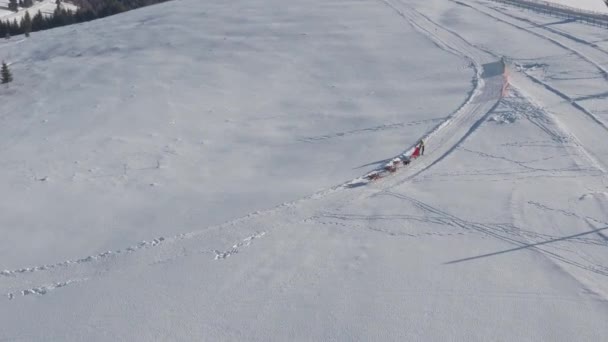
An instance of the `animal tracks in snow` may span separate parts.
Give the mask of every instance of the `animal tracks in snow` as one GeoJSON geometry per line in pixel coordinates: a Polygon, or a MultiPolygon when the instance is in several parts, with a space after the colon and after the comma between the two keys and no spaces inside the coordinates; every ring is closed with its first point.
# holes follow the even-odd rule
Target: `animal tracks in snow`
{"type": "MultiPolygon", "coordinates": [[[[75,260],[68,260],[60,263],[43,265],[12,270],[5,270],[0,272],[0,276],[14,279],[21,275],[38,273],[44,271],[50,272],[61,269],[65,270],[73,266],[86,264],[94,262],[98,262],[122,255],[133,253],[139,250],[154,247],[159,245],[167,239],[163,237],[159,237],[150,241],[143,241],[137,244],[121,250],[110,251],[75,260]]],[[[6,294],[8,300],[12,300],[19,296],[44,295],[54,290],[65,287],[71,284],[90,280],[90,275],[73,279],[58,281],[48,281],[53,275],[43,276],[38,280],[29,280],[26,282],[19,281],[14,285],[9,285],[9,290],[6,294]],[[30,283],[34,281],[44,285],[34,286],[30,283]],[[18,290],[21,286],[22,290],[18,290]]],[[[262,231],[246,238],[235,244],[229,249],[224,251],[214,250],[215,260],[222,260],[240,252],[241,249],[250,246],[254,240],[259,239],[266,235],[267,231],[262,231]]],[[[67,274],[59,273],[63,277],[70,278],[70,273],[73,278],[75,272],[82,275],[74,270],[67,274]]],[[[174,242],[186,238],[183,236],[179,236],[174,239],[168,239],[174,242]]],[[[175,249],[186,248],[180,245],[175,249]]],[[[182,256],[189,255],[181,253],[182,256]]]]}
{"type": "Polygon", "coordinates": [[[67,286],[74,283],[82,282],[88,279],[80,279],[78,280],[70,280],[62,282],[53,283],[53,284],[36,287],[31,288],[22,290],[16,293],[14,292],[8,293],[7,296],[9,300],[13,300],[18,295],[24,296],[35,295],[44,295],[53,290],[67,286]]]}
{"type": "Polygon", "coordinates": [[[122,250],[102,252],[96,255],[87,256],[87,257],[75,260],[69,260],[54,264],[50,264],[24,268],[13,270],[4,270],[0,272],[0,275],[5,276],[16,276],[20,274],[31,273],[40,271],[44,271],[86,263],[97,261],[118,255],[131,253],[143,248],[147,248],[156,246],[165,241],[166,238],[160,237],[149,241],[142,241],[135,245],[126,248],[122,250]]]}
{"type": "Polygon", "coordinates": [[[241,248],[250,246],[255,239],[262,238],[267,232],[261,232],[248,237],[244,239],[240,242],[234,245],[229,250],[223,251],[214,250],[215,256],[215,260],[220,260],[225,259],[233,255],[238,253],[241,248]]]}

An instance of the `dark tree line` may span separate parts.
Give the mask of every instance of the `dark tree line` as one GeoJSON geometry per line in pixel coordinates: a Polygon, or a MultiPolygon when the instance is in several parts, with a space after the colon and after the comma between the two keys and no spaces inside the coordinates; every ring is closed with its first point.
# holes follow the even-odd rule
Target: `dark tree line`
{"type": "Polygon", "coordinates": [[[33,4],[34,0],[9,0],[8,9],[17,12],[19,7],[26,8],[30,8],[33,4]]]}
{"type": "MultiPolygon", "coordinates": [[[[25,34],[29,36],[29,33],[77,23],[89,21],[109,16],[130,10],[149,5],[165,2],[170,0],[72,0],[71,2],[78,6],[78,11],[72,11],[61,8],[61,0],[57,0],[57,7],[52,15],[44,15],[39,11],[32,17],[28,13],[19,21],[15,20],[6,22],[0,20],[0,37],[9,37],[13,35],[25,34]]],[[[32,2],[32,0],[20,0],[24,7],[32,2]]],[[[18,0],[11,0],[10,5],[18,0]]]]}

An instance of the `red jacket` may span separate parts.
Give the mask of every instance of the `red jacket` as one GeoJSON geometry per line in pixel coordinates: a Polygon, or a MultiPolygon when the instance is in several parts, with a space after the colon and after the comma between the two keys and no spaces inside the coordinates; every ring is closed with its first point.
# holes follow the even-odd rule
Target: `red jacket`
{"type": "Polygon", "coordinates": [[[414,151],[411,156],[413,158],[419,157],[420,155],[420,147],[418,146],[416,146],[414,151]]]}

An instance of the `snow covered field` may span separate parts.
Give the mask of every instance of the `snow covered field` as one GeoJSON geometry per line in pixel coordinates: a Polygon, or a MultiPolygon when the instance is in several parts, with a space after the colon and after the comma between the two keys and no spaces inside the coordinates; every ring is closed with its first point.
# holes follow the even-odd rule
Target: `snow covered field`
{"type": "Polygon", "coordinates": [[[558,4],[591,11],[595,11],[599,12],[608,13],[608,7],[603,0],[545,0],[551,2],[558,4]]]}
{"type": "MultiPolygon", "coordinates": [[[[55,0],[43,0],[41,1],[35,0],[33,6],[29,8],[19,8],[19,12],[15,12],[8,10],[9,0],[0,0],[0,20],[7,21],[17,20],[20,21],[27,11],[32,16],[36,15],[39,11],[44,15],[52,15],[56,8],[56,4],[55,0]]],[[[65,2],[61,3],[62,8],[74,11],[78,8],[71,3],[65,2]]]]}
{"type": "Polygon", "coordinates": [[[16,82],[0,90],[0,231],[5,238],[0,241],[0,340],[125,340],[293,341],[324,340],[602,341],[608,332],[608,95],[608,42],[605,30],[481,0],[297,0],[175,1],[100,20],[0,42],[0,57],[10,63],[16,82]],[[379,167],[426,136],[426,154],[387,178],[351,188],[343,184],[379,167]]]}

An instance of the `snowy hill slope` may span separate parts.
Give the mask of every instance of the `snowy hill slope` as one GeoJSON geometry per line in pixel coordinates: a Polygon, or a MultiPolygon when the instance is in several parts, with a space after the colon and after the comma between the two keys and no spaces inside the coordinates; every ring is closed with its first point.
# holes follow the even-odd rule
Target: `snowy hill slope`
{"type": "MultiPolygon", "coordinates": [[[[40,11],[44,15],[52,15],[55,10],[57,6],[54,0],[49,0],[35,1],[33,6],[26,8],[19,8],[19,12],[15,12],[8,10],[8,0],[0,0],[0,10],[0,20],[5,21],[11,21],[15,20],[20,21],[27,11],[32,16],[36,15],[40,11]]],[[[69,10],[74,11],[78,8],[74,4],[66,2],[61,2],[61,8],[69,10]]]]}
{"type": "Polygon", "coordinates": [[[476,0],[291,1],[202,2],[182,0],[72,27],[43,32],[28,40],[2,43],[0,53],[11,62],[17,82],[1,92],[0,127],[2,230],[0,292],[7,295],[0,309],[0,339],[45,340],[418,340],[503,340],[600,341],[608,332],[608,161],[607,44],[604,30],[476,0]],[[428,134],[426,154],[390,176],[357,188],[340,185],[400,153],[428,134]]]}
{"type": "Polygon", "coordinates": [[[441,121],[465,100],[473,75],[468,61],[433,48],[433,43],[411,31],[412,39],[402,43],[402,21],[377,4],[361,4],[361,9],[333,19],[342,4],[331,3],[320,6],[327,14],[298,3],[269,13],[259,2],[243,7],[246,17],[221,4],[196,5],[179,1],[99,21],[36,34],[31,39],[0,42],[0,55],[11,64],[16,82],[3,92],[1,136],[3,192],[14,194],[4,199],[1,225],[10,231],[13,240],[0,242],[0,260],[11,260],[6,267],[78,257],[93,250],[106,250],[123,243],[169,233],[184,233],[282,203],[353,178],[374,167],[365,165],[391,156],[441,121]],[[369,13],[387,17],[387,24],[365,16],[369,13]],[[410,40],[424,50],[411,50],[410,40]],[[433,91],[435,101],[425,95],[433,91]],[[33,246],[25,254],[22,246],[33,246]]]}
{"type": "Polygon", "coordinates": [[[585,10],[601,12],[608,13],[608,7],[603,0],[547,0],[548,2],[552,2],[557,4],[562,5],[578,8],[585,10]]]}

